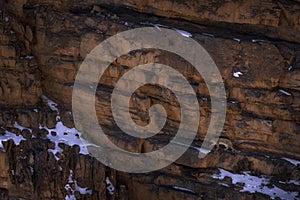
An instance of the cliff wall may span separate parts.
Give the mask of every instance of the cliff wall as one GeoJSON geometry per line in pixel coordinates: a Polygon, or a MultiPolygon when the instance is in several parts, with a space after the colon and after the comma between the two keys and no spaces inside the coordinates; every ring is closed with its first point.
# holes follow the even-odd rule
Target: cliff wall
{"type": "MultiPolygon", "coordinates": [[[[137,1],[133,0],[105,1],[89,0],[84,2],[73,0],[50,1],[46,0],[18,0],[1,2],[0,35],[0,105],[1,109],[0,122],[0,137],[4,143],[0,157],[0,197],[6,198],[41,199],[63,199],[67,196],[75,196],[79,199],[142,199],[145,195],[149,199],[216,199],[268,199],[267,195],[262,193],[239,192],[243,186],[236,185],[230,180],[220,180],[212,178],[220,168],[236,173],[250,171],[258,176],[263,175],[272,177],[270,184],[283,190],[290,195],[300,192],[297,183],[285,185],[279,182],[292,180],[299,181],[300,177],[299,165],[295,165],[281,158],[286,157],[300,160],[300,15],[300,1],[177,1],[173,0],[153,1],[137,1]],[[214,150],[202,160],[197,158],[197,152],[193,147],[173,164],[164,169],[146,174],[128,174],[116,171],[104,166],[97,160],[80,152],[80,144],[69,142],[58,142],[52,139],[74,134],[66,131],[74,127],[71,110],[72,106],[72,89],[77,71],[88,53],[101,42],[109,37],[126,30],[146,26],[175,28],[187,32],[206,49],[218,67],[225,84],[227,99],[227,114],[222,136],[229,139],[239,151],[214,150]],[[59,123],[56,119],[61,119],[64,125],[62,136],[57,128],[59,123]],[[113,193],[106,188],[111,184],[115,186],[113,193]],[[53,110],[50,99],[58,104],[53,110]]],[[[135,66],[155,61],[173,67],[182,73],[189,81],[196,92],[200,105],[200,127],[193,146],[200,146],[205,136],[210,118],[210,97],[202,77],[183,59],[167,52],[155,49],[147,49],[129,53],[117,59],[109,68],[99,82],[96,97],[96,106],[99,122],[106,130],[111,140],[121,147],[133,152],[150,152],[161,146],[180,124],[179,106],[164,88],[148,86],[136,92],[131,103],[131,115],[137,124],[145,124],[149,118],[147,111],[152,104],[162,103],[168,111],[168,125],[154,140],[129,139],[119,133],[112,116],[109,99],[113,88],[120,77],[135,66]]]]}

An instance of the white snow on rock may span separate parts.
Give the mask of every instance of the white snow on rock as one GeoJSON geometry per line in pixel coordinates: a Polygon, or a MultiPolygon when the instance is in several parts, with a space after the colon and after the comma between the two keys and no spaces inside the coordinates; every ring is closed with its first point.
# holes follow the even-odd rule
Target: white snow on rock
{"type": "Polygon", "coordinates": [[[106,178],[105,182],[106,180],[107,189],[110,195],[114,195],[115,187],[114,186],[108,177],[106,177],[106,178]]]}
{"type": "Polygon", "coordinates": [[[239,43],[241,42],[241,39],[237,38],[233,38],[233,40],[239,43]]]}
{"type": "Polygon", "coordinates": [[[79,153],[84,155],[88,155],[89,153],[87,146],[97,146],[92,144],[91,144],[81,138],[82,133],[80,132],[75,128],[69,128],[63,124],[60,120],[59,113],[59,111],[57,107],[57,104],[45,96],[42,96],[43,100],[48,104],[53,111],[57,111],[58,112],[58,116],[56,120],[58,121],[55,128],[50,129],[45,126],[40,126],[40,129],[45,128],[49,133],[47,137],[51,141],[55,143],[55,149],[49,149],[48,152],[50,152],[54,154],[56,159],[60,159],[55,155],[58,153],[62,153],[62,149],[58,146],[59,143],[63,143],[68,145],[70,146],[77,145],[81,148],[79,153]],[[57,135],[52,135],[51,132],[55,132],[56,134],[57,135]]]}
{"type": "Polygon", "coordinates": [[[269,41],[268,40],[256,39],[254,39],[250,40],[254,43],[268,43],[269,41]]]}
{"type": "MultiPolygon", "coordinates": [[[[4,135],[0,135],[0,148],[3,148],[3,143],[1,142],[7,141],[11,139],[14,141],[15,145],[19,145],[22,140],[27,140],[21,135],[17,136],[16,134],[9,131],[5,130],[5,134],[4,135]]],[[[26,128],[20,125],[16,122],[14,124],[14,128],[16,128],[20,130],[21,131],[26,128]]],[[[27,130],[31,131],[30,129],[27,130]]]]}
{"type": "Polygon", "coordinates": [[[242,75],[244,74],[241,72],[235,72],[232,74],[234,75],[232,76],[237,78],[241,76],[242,75]]]}
{"type": "Polygon", "coordinates": [[[33,56],[27,55],[25,58],[25,59],[30,60],[31,60],[35,57],[33,56]]]}
{"type": "Polygon", "coordinates": [[[287,161],[296,166],[299,164],[300,164],[300,161],[298,160],[293,159],[284,157],[281,159],[283,159],[287,161]]]}
{"type": "Polygon", "coordinates": [[[161,31],[160,27],[163,27],[163,25],[157,24],[153,24],[153,26],[157,29],[161,31]]]}
{"type": "Polygon", "coordinates": [[[202,147],[198,147],[190,145],[184,144],[185,143],[171,141],[171,143],[175,144],[189,148],[191,148],[198,151],[200,153],[198,154],[203,154],[205,155],[209,153],[210,153],[211,150],[206,149],[202,147]]]}
{"type": "Polygon", "coordinates": [[[284,90],[281,89],[278,91],[288,96],[292,96],[290,95],[292,94],[284,90]]]}
{"type": "MultiPolygon", "coordinates": [[[[25,129],[27,129],[27,128],[24,127],[20,125],[16,122],[14,124],[14,128],[16,128],[20,130],[21,131],[25,129]]],[[[28,129],[28,130],[32,131],[31,130],[31,129],[28,129]]]]}
{"type": "Polygon", "coordinates": [[[90,194],[92,194],[92,190],[88,190],[88,188],[83,188],[78,185],[76,180],[74,178],[74,174],[72,170],[70,170],[70,173],[68,178],[68,182],[65,186],[65,188],[66,190],[71,192],[71,194],[67,195],[66,194],[65,200],[76,200],[75,193],[76,191],[83,195],[90,194]],[[71,186],[71,184],[74,185],[75,188],[73,189],[71,186]]]}
{"type": "MultiPolygon", "coordinates": [[[[56,159],[59,160],[57,153],[62,153],[63,151],[58,145],[59,143],[63,143],[68,145],[70,146],[77,145],[81,148],[79,153],[84,155],[88,155],[89,153],[87,146],[97,146],[89,143],[80,137],[82,134],[75,128],[70,128],[64,125],[60,120],[59,111],[57,107],[57,104],[45,96],[42,96],[43,99],[49,106],[53,111],[57,111],[58,115],[56,119],[57,121],[56,127],[51,129],[40,125],[39,129],[45,129],[50,133],[46,136],[51,142],[55,143],[55,149],[48,149],[48,152],[53,153],[56,159]],[[52,131],[55,134],[51,134],[52,131]]],[[[6,130],[4,135],[0,135],[0,148],[4,148],[3,147],[2,141],[7,141],[11,139],[14,140],[15,144],[19,145],[22,140],[27,140],[22,136],[21,135],[17,136],[17,135],[8,131],[7,131],[6,130]]],[[[27,129],[31,132],[33,131],[32,130],[24,127],[15,122],[14,127],[15,128],[19,129],[21,131],[25,129],[27,129]]]]}
{"type": "Polygon", "coordinates": [[[208,33],[202,33],[203,36],[212,37],[216,37],[212,34],[208,33]]]}
{"type": "Polygon", "coordinates": [[[65,200],[76,200],[76,198],[74,194],[70,195],[66,195],[65,200]]]}
{"type": "Polygon", "coordinates": [[[285,191],[278,187],[274,185],[271,187],[266,186],[269,184],[270,178],[266,176],[259,177],[251,175],[247,172],[243,172],[242,174],[235,174],[230,172],[223,169],[218,169],[220,170],[220,174],[216,174],[212,175],[212,178],[222,180],[226,177],[230,177],[232,179],[232,183],[235,184],[240,183],[244,183],[243,189],[239,191],[241,192],[245,192],[256,193],[254,192],[262,193],[268,195],[271,199],[275,199],[275,197],[281,197],[279,198],[284,199],[288,200],[291,199],[295,199],[298,194],[297,192],[293,192],[285,191]]]}
{"type": "MultiPolygon", "coordinates": [[[[64,125],[61,121],[57,122],[56,127],[52,129],[50,129],[46,127],[40,126],[40,129],[45,128],[49,133],[47,137],[51,141],[55,143],[55,149],[53,153],[56,151],[56,153],[58,152],[62,152],[62,150],[58,145],[59,143],[63,143],[69,145],[69,146],[78,145],[80,148],[80,152],[78,153],[86,155],[89,154],[87,147],[88,144],[80,138],[81,134],[76,128],[69,128],[64,125]],[[51,132],[56,132],[56,135],[52,135],[51,132]]],[[[50,150],[48,151],[52,151],[54,150],[50,150]]]]}
{"type": "Polygon", "coordinates": [[[160,24],[155,24],[148,22],[140,22],[141,25],[148,25],[153,26],[157,29],[161,31],[160,27],[161,28],[170,28],[168,26],[160,24]]]}
{"type": "Polygon", "coordinates": [[[171,28],[180,34],[185,37],[192,37],[192,34],[184,30],[177,29],[175,28],[171,28]]]}
{"type": "Polygon", "coordinates": [[[47,97],[43,95],[42,94],[42,98],[44,102],[48,104],[51,109],[51,110],[59,112],[58,107],[57,109],[57,104],[53,101],[51,100],[47,97]]]}
{"type": "Polygon", "coordinates": [[[19,145],[22,140],[27,140],[21,135],[17,136],[17,135],[8,131],[7,132],[6,130],[4,135],[0,135],[0,148],[3,148],[3,146],[2,142],[7,141],[11,139],[14,141],[15,145],[19,145]]]}
{"type": "Polygon", "coordinates": [[[193,193],[196,194],[196,192],[190,189],[183,187],[177,186],[173,186],[173,189],[182,191],[187,192],[193,193]]]}
{"type": "Polygon", "coordinates": [[[296,181],[297,180],[291,180],[287,181],[283,182],[285,181],[279,181],[279,183],[286,184],[293,184],[299,186],[300,186],[300,180],[296,181]]]}
{"type": "Polygon", "coordinates": [[[156,29],[161,30],[161,28],[164,28],[171,29],[177,32],[183,36],[186,37],[192,37],[192,34],[187,31],[175,28],[160,24],[155,24],[147,22],[142,22],[139,24],[146,25],[150,25],[155,27],[156,29]]]}

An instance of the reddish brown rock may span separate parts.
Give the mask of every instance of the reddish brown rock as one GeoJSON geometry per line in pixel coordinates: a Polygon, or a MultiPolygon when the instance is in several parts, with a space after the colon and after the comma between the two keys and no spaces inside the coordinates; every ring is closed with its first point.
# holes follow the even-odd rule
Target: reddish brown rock
{"type": "MultiPolygon", "coordinates": [[[[237,173],[245,171],[271,176],[274,183],[287,191],[300,192],[294,184],[282,185],[281,181],[288,181],[287,177],[297,181],[300,179],[299,167],[280,158],[284,156],[300,159],[299,132],[300,107],[299,74],[300,59],[299,48],[299,2],[291,1],[284,4],[274,1],[264,0],[221,2],[162,0],[164,1],[139,1],[131,0],[100,2],[95,0],[81,1],[18,0],[0,3],[3,8],[0,19],[0,69],[0,136],[9,132],[25,139],[16,146],[12,140],[3,142],[4,147],[0,153],[0,199],[16,198],[31,199],[65,199],[66,195],[73,195],[78,199],[171,199],[269,199],[266,195],[240,192],[242,185],[232,183],[232,178],[228,177],[221,181],[211,178],[221,168],[237,173]],[[225,84],[227,96],[227,115],[222,135],[230,140],[237,151],[214,150],[201,161],[198,157],[198,149],[206,134],[210,118],[210,95],[200,74],[189,64],[179,57],[163,51],[155,50],[144,50],[132,52],[117,59],[104,74],[96,93],[96,105],[98,118],[101,125],[106,128],[110,139],[121,148],[137,153],[153,151],[166,144],[175,133],[180,123],[179,104],[169,91],[160,87],[141,87],[132,97],[130,104],[132,117],[137,124],[145,125],[149,122],[148,109],[155,103],[163,103],[168,113],[167,127],[154,138],[148,140],[134,139],[121,135],[113,119],[109,100],[112,89],[122,75],[137,65],[152,62],[159,62],[173,67],[183,74],[191,83],[199,99],[201,116],[199,120],[200,125],[194,146],[172,165],[156,172],[136,175],[118,172],[102,165],[99,161],[89,156],[79,154],[80,149],[78,145],[68,146],[61,141],[58,146],[61,152],[53,154],[58,147],[48,137],[58,138],[59,132],[45,130],[56,127],[58,113],[42,103],[40,99],[42,93],[59,104],[60,119],[69,129],[74,127],[71,110],[72,87],[78,70],[83,60],[92,49],[106,38],[131,28],[147,26],[157,23],[190,31],[195,39],[209,52],[219,69],[225,84]],[[80,194],[75,185],[91,190],[93,194],[80,194]],[[108,189],[107,177],[115,188],[111,195],[108,189]],[[27,127],[21,131],[17,125],[27,127]],[[68,183],[70,188],[66,189],[68,183]]],[[[83,103],[81,108],[84,112],[89,105],[83,103]]],[[[84,92],[81,101],[86,101],[84,92]]],[[[169,80],[175,77],[165,76],[169,80]]]]}
{"type": "Polygon", "coordinates": [[[5,106],[31,105],[35,105],[39,100],[41,93],[41,89],[40,74],[35,58],[30,54],[31,52],[28,45],[30,41],[24,40],[24,26],[12,15],[4,11],[1,11],[2,17],[0,23],[4,25],[1,26],[2,38],[0,38],[0,103],[0,107],[5,106]]]}
{"type": "Polygon", "coordinates": [[[143,12],[171,18],[181,18],[202,24],[207,24],[224,27],[229,27],[241,31],[259,32],[273,38],[278,38],[295,42],[299,42],[299,35],[298,33],[300,24],[299,15],[300,6],[299,3],[281,3],[277,1],[266,0],[262,1],[256,0],[233,1],[213,2],[202,1],[194,0],[186,2],[186,1],[167,0],[159,1],[142,1],[132,0],[124,0],[120,3],[140,12],[143,12]]]}

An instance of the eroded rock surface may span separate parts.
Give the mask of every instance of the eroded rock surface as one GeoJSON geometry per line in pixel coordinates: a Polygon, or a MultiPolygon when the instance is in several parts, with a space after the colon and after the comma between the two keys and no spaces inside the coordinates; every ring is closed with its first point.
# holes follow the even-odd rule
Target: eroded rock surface
{"type": "MultiPolygon", "coordinates": [[[[266,199],[278,197],[290,199],[299,197],[300,172],[299,166],[300,142],[300,66],[299,1],[175,1],[171,0],[157,1],[144,1],[126,0],[102,2],[93,0],[81,1],[18,0],[0,3],[1,7],[0,28],[0,121],[0,199],[139,199],[144,198],[153,199],[266,199]],[[102,41],[111,36],[129,29],[146,26],[161,27],[186,31],[207,50],[215,62],[225,83],[227,98],[227,114],[222,136],[229,139],[238,151],[234,152],[224,149],[214,150],[201,161],[198,157],[198,150],[205,136],[210,118],[210,96],[202,78],[189,63],[177,56],[167,52],[154,49],[145,49],[128,53],[112,63],[101,79],[96,94],[96,107],[99,123],[104,127],[109,138],[120,147],[133,152],[150,152],[164,145],[175,134],[180,122],[179,105],[170,91],[160,87],[146,86],[136,91],[130,103],[131,116],[137,124],[142,125],[149,123],[148,111],[150,106],[156,103],[162,103],[168,112],[167,126],[154,138],[145,140],[126,137],[120,131],[113,120],[109,99],[114,86],[120,77],[135,66],[151,62],[158,62],[175,68],[189,80],[198,97],[201,113],[199,130],[192,147],[179,159],[173,164],[161,170],[145,174],[126,174],[106,167],[94,158],[90,156],[79,140],[80,133],[74,127],[71,110],[72,102],[72,88],[77,71],[87,54],[102,41]],[[254,194],[249,185],[253,179],[261,184],[254,194]],[[50,99],[54,100],[59,106],[49,106],[50,99]]],[[[82,105],[82,111],[89,105],[82,105]]]]}

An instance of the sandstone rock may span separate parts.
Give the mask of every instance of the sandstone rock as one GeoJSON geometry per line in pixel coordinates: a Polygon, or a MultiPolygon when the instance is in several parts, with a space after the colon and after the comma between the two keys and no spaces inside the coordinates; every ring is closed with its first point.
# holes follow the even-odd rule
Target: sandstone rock
{"type": "Polygon", "coordinates": [[[12,46],[0,46],[0,55],[5,58],[15,58],[16,56],[16,51],[14,47],[12,46]]]}
{"type": "Polygon", "coordinates": [[[5,26],[1,27],[3,30],[4,34],[0,41],[0,68],[1,70],[0,75],[1,79],[0,88],[0,106],[6,106],[29,105],[35,105],[38,101],[41,93],[40,80],[40,74],[34,61],[32,56],[28,56],[29,51],[28,43],[26,49],[26,41],[23,40],[24,32],[24,28],[22,24],[12,15],[10,15],[5,12],[3,12],[4,17],[0,19],[4,21],[5,26]],[[9,31],[6,33],[4,32],[9,31]]]}
{"type": "MultiPolygon", "coordinates": [[[[298,116],[297,106],[292,97],[285,94],[280,90],[274,91],[281,84],[282,76],[286,71],[286,62],[290,62],[290,56],[288,56],[289,48],[278,48],[276,43],[265,41],[257,42],[253,40],[239,43],[231,39],[217,38],[212,38],[195,33],[195,37],[208,51],[216,63],[221,73],[225,80],[228,96],[232,100],[227,102],[230,106],[228,112],[235,114],[229,116],[225,124],[227,130],[223,134],[231,138],[245,139],[262,142],[271,141],[279,141],[279,136],[284,137],[279,132],[275,132],[272,123],[275,119],[284,120],[294,120],[298,116]],[[259,116],[259,119],[248,118],[248,113],[250,115],[259,116]],[[237,72],[243,73],[239,78],[233,75],[237,72]]],[[[70,34],[60,35],[60,39],[67,38],[71,38],[67,45],[62,49],[60,40],[52,34],[52,39],[46,39],[45,41],[52,51],[42,53],[48,61],[43,62],[42,68],[44,77],[43,87],[46,94],[70,108],[71,96],[72,88],[68,85],[73,83],[76,72],[80,65],[80,61],[75,57],[79,55],[74,45],[81,49],[80,57],[84,57],[97,43],[104,39],[104,35],[91,32],[83,35],[80,44],[68,35],[70,34]],[[65,58],[57,57],[59,55],[65,58]],[[60,98],[63,94],[64,98],[60,98]]],[[[183,60],[172,56],[163,52],[156,51],[142,52],[138,51],[132,54],[123,56],[116,61],[115,66],[110,67],[105,75],[102,79],[103,83],[109,86],[113,86],[116,82],[116,78],[121,77],[124,72],[128,70],[121,66],[133,67],[139,64],[155,61],[159,61],[176,68],[189,78],[191,82],[201,81],[197,92],[202,95],[209,96],[208,92],[203,84],[201,76],[196,74],[194,70],[183,60]]],[[[106,103],[101,103],[97,101],[97,114],[102,116],[100,123],[109,126],[114,125],[110,119],[112,116],[106,103]]],[[[75,26],[72,18],[64,19],[60,18],[60,14],[53,12],[55,19],[60,21],[62,27],[50,25],[48,32],[53,33],[60,32],[63,26],[73,31],[75,26]]],[[[96,21],[92,16],[81,20],[75,16],[80,27],[91,26],[91,23],[95,25],[96,21]]],[[[202,140],[206,133],[206,128],[209,121],[204,117],[200,119],[201,127],[198,138],[202,140]]],[[[209,104],[206,103],[201,106],[201,112],[205,117],[209,116],[209,104]]],[[[137,111],[132,111],[133,117],[138,123],[145,123],[141,119],[141,113],[137,111]]],[[[99,26],[101,30],[109,29],[112,31],[110,23],[104,21],[99,26]]],[[[152,98],[161,91],[152,90],[146,90],[145,94],[152,94],[152,98]]],[[[109,98],[106,93],[101,93],[101,97],[99,101],[109,98]]],[[[278,145],[273,147],[267,147],[274,152],[278,152],[278,145]]],[[[178,122],[178,116],[174,115],[169,117],[178,122]]],[[[122,30],[123,26],[114,24],[113,26],[120,28],[116,32],[122,30]]],[[[174,111],[169,113],[176,113],[175,108],[169,107],[174,111]]],[[[274,18],[274,26],[277,26],[276,18],[274,18]]],[[[138,104],[137,108],[142,108],[142,104],[138,104]]],[[[37,37],[44,37],[39,33],[37,37]]],[[[245,21],[245,23],[253,23],[250,21],[245,21]]],[[[171,99],[166,102],[173,102],[171,99]]],[[[258,21],[253,21],[254,25],[258,21]]]]}
{"type": "MultiPolygon", "coordinates": [[[[0,152],[1,173],[0,178],[1,181],[0,182],[1,185],[0,188],[6,189],[6,191],[9,189],[10,185],[9,186],[10,182],[10,178],[8,173],[9,169],[9,165],[7,165],[8,161],[8,158],[6,153],[2,152],[0,152]]],[[[7,196],[7,191],[6,194],[7,196]]]]}
{"type": "Polygon", "coordinates": [[[40,82],[40,80],[35,78],[39,78],[39,73],[36,69],[35,71],[28,73],[3,72],[0,72],[1,81],[0,85],[1,89],[1,94],[0,99],[1,105],[9,105],[14,106],[22,104],[27,105],[32,105],[36,104],[39,100],[39,97],[41,93],[40,82]],[[23,77],[27,77],[28,79],[23,82],[20,78],[23,77]]]}
{"type": "Polygon", "coordinates": [[[260,32],[270,37],[297,42],[299,41],[299,34],[297,34],[299,27],[299,12],[300,7],[297,3],[285,4],[268,0],[262,1],[255,0],[251,1],[231,2],[225,2],[219,3],[194,0],[187,2],[171,0],[157,1],[146,1],[142,2],[134,0],[123,0],[121,3],[137,11],[166,17],[177,18],[181,18],[202,24],[212,24],[216,26],[228,27],[241,31],[260,32]]]}
{"type": "Polygon", "coordinates": [[[22,135],[25,139],[31,139],[32,136],[30,131],[28,129],[24,129],[24,131],[23,129],[21,133],[22,135]]]}
{"type": "MultiPolygon", "coordinates": [[[[217,180],[211,177],[221,168],[234,173],[252,172],[258,175],[270,176],[272,180],[270,186],[275,185],[287,191],[300,192],[296,185],[279,183],[290,178],[298,182],[300,177],[299,167],[281,158],[285,156],[299,159],[300,96],[298,75],[300,59],[299,48],[299,5],[294,1],[283,3],[266,0],[262,1],[218,2],[190,1],[186,2],[169,0],[157,1],[141,1],[129,0],[104,2],[94,0],[82,1],[19,0],[0,3],[6,12],[1,11],[0,60],[0,137],[5,136],[7,130],[22,140],[15,145],[12,139],[4,142],[0,154],[0,199],[65,199],[67,195],[79,199],[167,199],[267,199],[271,197],[258,193],[242,193],[243,184],[233,184],[233,178],[228,177],[223,180],[217,180]],[[160,50],[144,49],[131,52],[116,59],[100,79],[96,95],[96,110],[99,122],[112,142],[121,148],[136,153],[153,151],[167,144],[176,132],[180,123],[179,104],[171,92],[162,87],[145,86],[137,90],[130,100],[130,116],[139,125],[146,125],[149,121],[148,111],[152,104],[162,103],[167,110],[168,116],[166,126],[155,138],[143,139],[128,137],[117,128],[112,116],[110,103],[111,93],[118,79],[135,66],[151,62],[159,62],[173,67],[185,76],[194,89],[199,100],[201,116],[199,120],[200,126],[192,147],[172,165],[158,171],[145,174],[131,174],[119,172],[104,166],[94,158],[79,153],[82,149],[78,144],[66,145],[64,139],[57,141],[50,140],[61,136],[69,137],[73,135],[64,130],[45,130],[56,127],[57,121],[61,120],[66,129],[74,127],[71,110],[72,87],[78,70],[83,60],[92,49],[108,37],[114,35],[130,28],[152,26],[157,23],[190,31],[193,38],[207,50],[215,62],[224,80],[227,96],[227,116],[222,135],[230,140],[239,152],[233,152],[225,149],[213,150],[203,159],[198,159],[199,149],[206,135],[211,113],[211,98],[203,79],[194,67],[178,56],[160,50]],[[59,104],[59,112],[41,103],[42,89],[44,94],[59,104]],[[108,190],[107,177],[115,188],[111,195],[108,190]],[[79,187],[92,192],[91,194],[80,194],[79,187]],[[26,127],[22,131],[18,125],[26,127]]],[[[86,96],[83,90],[81,111],[85,111],[89,105],[84,104],[86,96]]],[[[177,79],[166,74],[166,80],[177,79]]],[[[191,123],[196,119],[190,116],[191,123]]],[[[139,80],[146,78],[140,75],[139,80]]]]}

